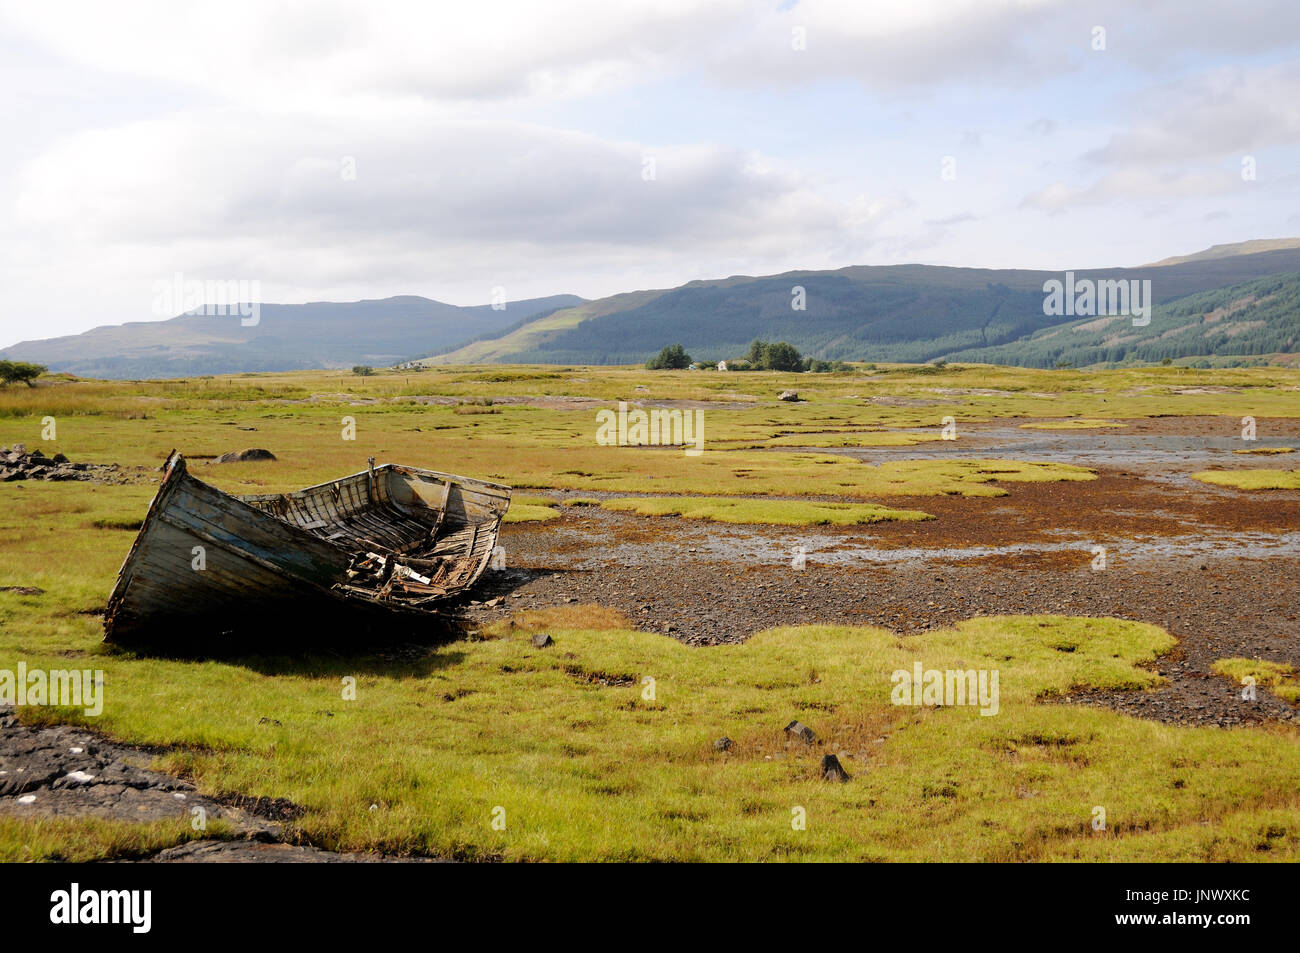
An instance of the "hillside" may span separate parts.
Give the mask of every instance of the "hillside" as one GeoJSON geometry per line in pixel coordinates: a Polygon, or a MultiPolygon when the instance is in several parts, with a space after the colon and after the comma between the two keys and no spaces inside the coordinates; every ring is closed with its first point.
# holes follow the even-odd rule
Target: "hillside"
{"type": "Polygon", "coordinates": [[[1130,318],[1121,316],[1079,319],[1035,334],[1006,346],[957,351],[947,356],[954,360],[1050,367],[1059,363],[1080,366],[1103,363],[1146,362],[1215,356],[1247,359],[1294,351],[1300,340],[1300,272],[1293,272],[1190,295],[1155,307],[1149,326],[1134,327],[1130,318]]]}
{"type": "Polygon", "coordinates": [[[99,378],[150,378],[224,373],[348,367],[358,364],[385,366],[462,343],[478,334],[488,334],[584,301],[572,294],[506,303],[505,309],[493,310],[490,306],[460,307],[417,296],[403,296],[347,303],[261,304],[259,324],[244,328],[239,317],[186,314],[166,320],[99,327],[81,334],[15,344],[0,351],[0,357],[44,364],[52,370],[99,378]]]}
{"type": "Polygon", "coordinates": [[[1220,244],[1190,255],[1167,258],[1152,264],[1160,266],[1198,261],[1207,261],[1263,252],[1300,248],[1300,238],[1284,238],[1280,239],[1259,239],[1236,243],[1220,244]]]}
{"type": "MultiPolygon", "coordinates": [[[[681,342],[696,359],[716,360],[740,355],[754,337],[789,341],[805,353],[822,359],[918,362],[967,353],[996,353],[1005,364],[1036,363],[1045,359],[1020,352],[1017,343],[1074,319],[1043,314],[1043,282],[1063,278],[1061,272],[956,268],[918,265],[852,267],[833,271],[798,271],[767,277],[736,276],[719,280],[691,282],[679,288],[619,295],[557,312],[490,341],[442,354],[427,361],[435,364],[484,362],[613,364],[642,362],[668,343],[681,342]],[[792,310],[792,289],[797,285],[806,291],[806,310],[792,310]]],[[[1149,280],[1157,304],[1300,268],[1300,246],[1229,255],[1218,254],[1170,264],[1128,269],[1077,270],[1076,278],[1149,280]]]]}

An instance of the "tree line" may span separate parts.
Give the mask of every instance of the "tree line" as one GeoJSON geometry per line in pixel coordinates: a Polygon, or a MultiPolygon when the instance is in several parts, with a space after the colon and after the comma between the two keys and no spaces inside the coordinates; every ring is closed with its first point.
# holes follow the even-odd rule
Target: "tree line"
{"type": "MultiPolygon", "coordinates": [[[[850,366],[842,362],[825,361],[802,356],[797,348],[785,341],[771,342],[756,338],[751,344],[744,358],[726,362],[728,370],[766,370],[788,372],[827,372],[849,370],[850,366]]],[[[686,369],[696,364],[681,344],[667,345],[653,358],[646,362],[646,368],[651,370],[672,369],[686,369]]],[[[712,362],[705,362],[700,366],[712,366],[712,362]]]]}

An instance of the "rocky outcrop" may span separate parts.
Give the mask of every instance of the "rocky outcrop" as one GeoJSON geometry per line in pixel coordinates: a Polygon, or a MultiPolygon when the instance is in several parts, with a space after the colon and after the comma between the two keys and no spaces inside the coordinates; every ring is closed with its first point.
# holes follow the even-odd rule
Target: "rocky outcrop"
{"type": "Polygon", "coordinates": [[[72,480],[117,483],[130,482],[117,464],[72,463],[62,452],[48,458],[39,448],[28,451],[24,444],[17,444],[12,448],[0,446],[0,482],[9,482],[25,480],[66,481],[72,480]]]}

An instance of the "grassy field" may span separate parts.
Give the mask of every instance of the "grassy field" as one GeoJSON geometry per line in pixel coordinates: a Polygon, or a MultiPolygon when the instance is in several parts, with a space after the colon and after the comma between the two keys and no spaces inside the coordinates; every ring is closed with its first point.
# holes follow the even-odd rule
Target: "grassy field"
{"type": "MultiPolygon", "coordinates": [[[[1082,686],[1143,691],[1160,681],[1147,665],[1175,648],[1167,632],[1138,622],[1045,616],[984,618],[903,639],[883,629],[794,626],[759,633],[744,645],[697,648],[645,631],[603,607],[575,606],[529,613],[411,661],[335,656],[182,661],[134,656],[104,648],[99,615],[155,486],[149,469],[130,484],[0,483],[0,587],[39,587],[39,595],[0,590],[0,667],[95,668],[105,671],[104,715],[25,707],[23,721],[82,722],[124,741],[166,748],[158,766],[191,777],[203,792],[287,798],[308,809],[290,833],[320,847],[489,859],[1259,860],[1300,858],[1300,739],[1288,728],[1181,729],[1092,707],[1053,705],[1052,697],[1082,686]],[[1001,694],[995,718],[974,707],[891,705],[891,674],[921,661],[926,669],[997,671],[1001,694]],[[820,779],[821,756],[835,753],[854,780],[842,785],[820,779]],[[815,744],[789,743],[781,729],[795,718],[817,731],[815,744]],[[549,631],[556,645],[536,650],[527,637],[549,631]],[[345,676],[358,679],[355,702],[341,696],[345,676]]],[[[596,503],[636,514],[784,524],[925,518],[925,497],[1010,495],[1022,481],[1089,481],[1086,467],[971,458],[866,465],[850,458],[789,448],[938,438],[944,416],[967,422],[1088,424],[1162,415],[1223,415],[1229,437],[1240,417],[1300,417],[1300,372],[1277,368],[1206,371],[1166,368],[1099,373],[986,368],[885,367],[842,374],[800,375],[489,366],[357,377],[339,371],[124,383],[58,381],[0,390],[0,441],[132,468],[156,468],[173,447],[187,453],[194,475],[233,493],[294,490],[364,468],[367,456],[502,481],[518,487],[512,520],[553,521],[567,506],[596,503]],[[687,402],[704,414],[705,452],[693,458],[672,447],[598,447],[595,412],[619,400],[687,402]],[[206,460],[239,447],[268,447],[277,463],[214,465],[206,460]],[[527,488],[622,495],[619,499],[553,500],[527,488]],[[916,511],[878,503],[884,496],[916,498],[916,511]],[[796,388],[806,404],[775,402],[783,388],[796,388]],[[41,438],[53,417],[57,439],[41,438]]],[[[34,823],[0,822],[0,860],[127,856],[191,837],[188,828],[66,821],[34,823]]],[[[1295,683],[1289,673],[1264,673],[1282,691],[1295,683]]]]}

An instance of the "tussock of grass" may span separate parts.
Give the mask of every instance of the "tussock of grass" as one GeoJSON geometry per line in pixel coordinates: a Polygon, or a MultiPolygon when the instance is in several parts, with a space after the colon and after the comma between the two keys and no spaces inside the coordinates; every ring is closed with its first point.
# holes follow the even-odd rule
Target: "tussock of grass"
{"type": "Polygon", "coordinates": [[[895,509],[873,504],[812,502],[706,497],[658,497],[654,498],[623,498],[607,500],[601,505],[607,509],[634,513],[647,516],[678,516],[719,522],[788,525],[853,525],[889,521],[915,521],[933,519],[931,515],[920,511],[895,509]]]}
{"type": "Polygon", "coordinates": [[[1250,470],[1210,470],[1193,473],[1191,478],[1210,484],[1246,490],[1300,489],[1300,470],[1262,469],[1250,470]]]}
{"type": "Polygon", "coordinates": [[[513,494],[511,500],[512,507],[516,505],[542,507],[553,507],[559,504],[554,498],[536,495],[527,495],[513,494]]]}
{"type": "Polygon", "coordinates": [[[505,523],[542,522],[558,518],[561,514],[555,509],[557,501],[548,497],[521,495],[513,495],[511,501],[510,506],[503,521],[505,523]]]}
{"type": "Polygon", "coordinates": [[[512,503],[502,522],[507,523],[542,522],[558,518],[561,513],[552,507],[512,503]]]}
{"type": "Polygon", "coordinates": [[[1248,677],[1254,678],[1256,686],[1266,688],[1282,699],[1292,704],[1300,704],[1300,679],[1291,665],[1256,659],[1232,658],[1219,660],[1212,664],[1212,672],[1231,678],[1240,684],[1248,677]]]}

